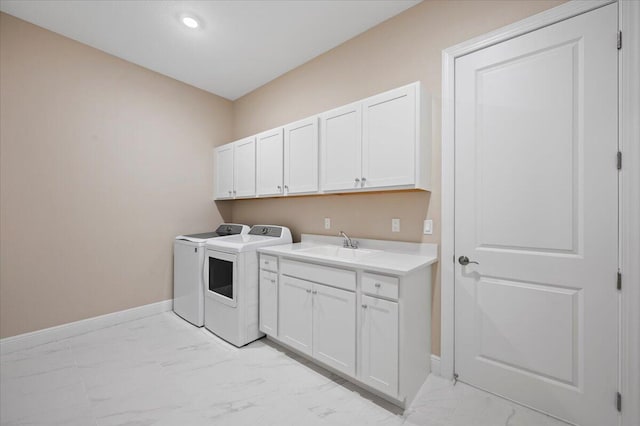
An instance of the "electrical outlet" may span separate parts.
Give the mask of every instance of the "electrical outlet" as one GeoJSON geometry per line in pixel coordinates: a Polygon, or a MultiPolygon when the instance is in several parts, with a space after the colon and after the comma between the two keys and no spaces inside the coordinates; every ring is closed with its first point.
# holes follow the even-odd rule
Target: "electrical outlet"
{"type": "Polygon", "coordinates": [[[328,229],[327,230],[331,228],[331,219],[329,218],[324,218],[324,229],[328,229]]]}
{"type": "Polygon", "coordinates": [[[432,235],[433,233],[433,221],[429,219],[430,220],[424,220],[423,233],[425,235],[432,235]]]}
{"type": "Polygon", "coordinates": [[[392,232],[400,232],[400,219],[398,218],[393,218],[392,221],[392,232]]]}

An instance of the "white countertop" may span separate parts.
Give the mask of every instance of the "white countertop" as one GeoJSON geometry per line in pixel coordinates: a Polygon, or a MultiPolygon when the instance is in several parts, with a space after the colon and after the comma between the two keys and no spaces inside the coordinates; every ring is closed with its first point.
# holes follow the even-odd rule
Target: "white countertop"
{"type": "Polygon", "coordinates": [[[329,256],[322,256],[304,251],[313,247],[330,245],[342,247],[342,238],[336,237],[319,236],[302,234],[302,242],[268,247],[259,248],[258,252],[282,257],[334,266],[345,267],[395,275],[405,275],[415,270],[432,264],[438,261],[437,244],[396,242],[392,241],[372,240],[353,238],[359,242],[361,249],[370,249],[376,251],[358,260],[345,259],[329,256]]]}

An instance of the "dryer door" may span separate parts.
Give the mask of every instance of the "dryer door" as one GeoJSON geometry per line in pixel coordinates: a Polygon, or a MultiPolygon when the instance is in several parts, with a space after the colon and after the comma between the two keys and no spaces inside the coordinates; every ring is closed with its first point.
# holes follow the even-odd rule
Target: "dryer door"
{"type": "Polygon", "coordinates": [[[237,259],[235,255],[211,250],[207,250],[204,268],[205,292],[207,297],[232,307],[237,307],[237,259]]]}

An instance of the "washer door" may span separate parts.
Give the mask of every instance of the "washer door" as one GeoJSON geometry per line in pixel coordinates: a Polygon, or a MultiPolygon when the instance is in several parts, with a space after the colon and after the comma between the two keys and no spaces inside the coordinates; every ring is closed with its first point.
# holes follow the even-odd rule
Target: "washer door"
{"type": "Polygon", "coordinates": [[[237,307],[237,259],[235,255],[215,251],[207,249],[204,270],[205,294],[207,297],[232,307],[237,307]]]}

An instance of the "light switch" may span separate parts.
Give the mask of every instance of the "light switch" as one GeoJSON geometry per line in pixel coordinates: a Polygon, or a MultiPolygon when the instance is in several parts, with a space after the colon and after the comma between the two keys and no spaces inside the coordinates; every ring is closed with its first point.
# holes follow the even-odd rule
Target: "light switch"
{"type": "Polygon", "coordinates": [[[432,235],[433,231],[433,222],[430,218],[429,220],[424,220],[423,234],[428,235],[432,235]]]}
{"type": "Polygon", "coordinates": [[[324,218],[324,229],[328,229],[327,230],[331,228],[331,219],[329,218],[324,218]]]}
{"type": "Polygon", "coordinates": [[[398,218],[393,218],[392,221],[392,232],[400,232],[400,219],[398,218]]]}

